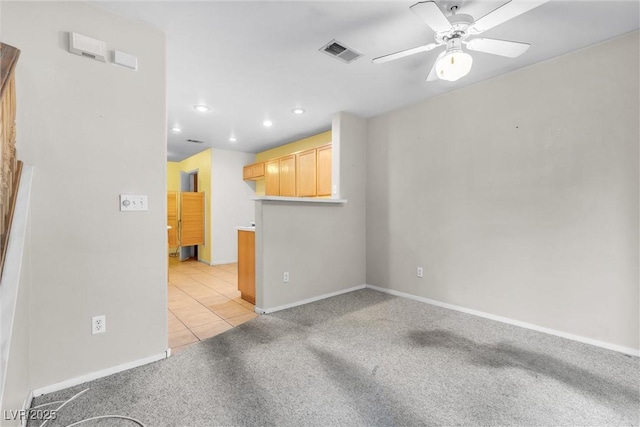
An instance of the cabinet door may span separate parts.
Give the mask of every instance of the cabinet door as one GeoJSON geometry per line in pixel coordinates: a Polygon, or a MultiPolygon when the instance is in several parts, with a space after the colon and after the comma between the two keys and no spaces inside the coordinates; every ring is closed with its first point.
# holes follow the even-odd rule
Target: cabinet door
{"type": "Polygon", "coordinates": [[[180,201],[181,217],[181,237],[180,242],[183,247],[195,245],[204,245],[204,192],[182,192],[180,201]]]}
{"type": "Polygon", "coordinates": [[[243,180],[248,180],[252,179],[253,171],[253,165],[248,165],[243,167],[243,180]]]}
{"type": "Polygon", "coordinates": [[[247,231],[239,230],[238,233],[238,289],[241,293],[242,298],[252,303],[255,303],[255,233],[247,231]]]}
{"type": "Polygon", "coordinates": [[[243,180],[257,180],[264,177],[265,173],[265,167],[264,162],[254,163],[256,164],[247,165],[243,167],[243,180]]]}
{"type": "Polygon", "coordinates": [[[313,149],[297,154],[297,168],[296,172],[297,176],[297,180],[296,184],[297,188],[297,195],[300,197],[316,197],[316,149],[313,149]]]}
{"type": "Polygon", "coordinates": [[[259,178],[263,178],[265,174],[265,167],[263,162],[252,165],[252,177],[254,180],[259,178]]]}
{"type": "Polygon", "coordinates": [[[279,159],[280,163],[280,196],[295,197],[296,195],[296,175],[295,170],[296,160],[295,155],[289,155],[279,159]]]}
{"type": "Polygon", "coordinates": [[[332,145],[324,146],[317,149],[317,196],[331,196],[332,162],[332,145]]]}
{"type": "Polygon", "coordinates": [[[279,160],[275,159],[267,162],[265,162],[265,195],[271,195],[280,196],[280,183],[279,160]]]}
{"type": "Polygon", "coordinates": [[[177,192],[167,192],[167,225],[172,227],[168,231],[168,245],[170,248],[174,248],[178,246],[178,220],[177,197],[177,192]]]}

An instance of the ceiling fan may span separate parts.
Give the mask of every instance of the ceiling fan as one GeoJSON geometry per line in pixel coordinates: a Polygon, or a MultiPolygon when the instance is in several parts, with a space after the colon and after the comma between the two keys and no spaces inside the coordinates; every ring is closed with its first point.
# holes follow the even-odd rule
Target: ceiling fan
{"type": "Polygon", "coordinates": [[[372,62],[378,64],[398,59],[422,52],[426,52],[444,44],[447,48],[439,54],[426,80],[431,81],[438,79],[455,81],[469,73],[473,61],[472,56],[462,50],[464,44],[468,50],[488,53],[513,58],[517,57],[525,52],[531,45],[527,43],[486,38],[471,38],[545,3],[550,0],[511,0],[484,16],[474,21],[473,16],[455,13],[461,8],[462,0],[453,1],[443,0],[443,6],[452,14],[448,18],[435,1],[426,1],[417,3],[411,6],[410,10],[433,30],[435,42],[375,58],[372,62]]]}

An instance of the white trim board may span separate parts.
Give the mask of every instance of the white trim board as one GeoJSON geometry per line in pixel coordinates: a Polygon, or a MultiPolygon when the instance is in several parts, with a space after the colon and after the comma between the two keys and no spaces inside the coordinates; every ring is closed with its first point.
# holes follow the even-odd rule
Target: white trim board
{"type": "Polygon", "coordinates": [[[344,199],[324,198],[300,197],[295,197],[273,196],[257,196],[251,199],[255,201],[270,202],[284,202],[307,203],[336,204],[346,204],[348,200],[344,199]]]}
{"type": "MultiPolygon", "coordinates": [[[[22,411],[23,414],[26,414],[31,407],[34,396],[33,391],[30,391],[28,395],[23,404],[22,411]]],[[[21,426],[26,427],[28,421],[28,417],[24,417],[21,422],[21,426]]]]}
{"type": "Polygon", "coordinates": [[[34,167],[23,164],[16,195],[14,213],[9,236],[3,273],[0,282],[0,402],[4,402],[4,393],[14,328],[15,318],[18,302],[18,295],[20,291],[20,279],[22,275],[26,239],[29,226],[29,215],[34,167]]]}
{"type": "Polygon", "coordinates": [[[236,259],[234,260],[224,261],[226,260],[220,261],[218,260],[210,262],[209,265],[212,266],[223,265],[236,263],[239,261],[236,259]]]}
{"type": "Polygon", "coordinates": [[[347,293],[366,288],[368,286],[365,284],[358,286],[337,291],[325,294],[292,303],[266,309],[263,309],[258,307],[254,307],[254,311],[259,314],[267,314],[291,308],[310,303],[336,296],[347,293]]]}
{"type": "Polygon", "coordinates": [[[164,352],[109,368],[83,375],[60,382],[43,387],[35,389],[31,392],[32,397],[38,397],[42,395],[51,393],[78,385],[87,382],[141,366],[167,358],[170,354],[170,348],[164,352]]]}
{"type": "Polygon", "coordinates": [[[544,327],[537,325],[508,318],[480,311],[454,305],[402,292],[379,287],[371,285],[366,285],[367,288],[381,292],[421,302],[436,306],[453,310],[516,326],[560,337],[592,345],[622,353],[634,356],[640,356],[640,350],[609,343],[544,327]]]}

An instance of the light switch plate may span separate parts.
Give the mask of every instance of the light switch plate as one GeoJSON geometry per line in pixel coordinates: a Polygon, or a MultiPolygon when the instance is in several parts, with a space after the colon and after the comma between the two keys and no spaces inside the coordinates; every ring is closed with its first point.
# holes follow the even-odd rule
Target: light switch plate
{"type": "Polygon", "coordinates": [[[126,53],[121,51],[115,50],[113,53],[113,63],[120,66],[134,70],[137,70],[137,57],[131,54],[126,53]]]}
{"type": "Polygon", "coordinates": [[[130,195],[120,194],[120,211],[148,211],[148,195],[130,195]]]}

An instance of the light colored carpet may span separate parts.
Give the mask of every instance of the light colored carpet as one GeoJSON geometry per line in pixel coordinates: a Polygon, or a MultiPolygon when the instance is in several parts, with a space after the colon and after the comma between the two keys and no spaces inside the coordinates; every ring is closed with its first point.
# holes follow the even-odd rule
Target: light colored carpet
{"type": "MultiPolygon", "coordinates": [[[[433,425],[604,426],[640,425],[639,359],[615,352],[373,291],[366,289],[257,318],[165,360],[45,396],[33,404],[65,399],[88,386],[92,389],[62,409],[57,420],[46,426],[60,426],[96,415],[119,414],[137,418],[148,426],[219,426],[242,425],[279,426],[433,425]]],[[[103,420],[83,425],[131,426],[135,424],[121,420],[103,420]]]]}

